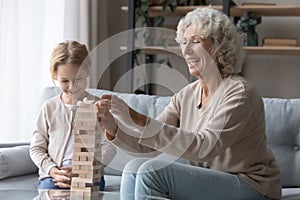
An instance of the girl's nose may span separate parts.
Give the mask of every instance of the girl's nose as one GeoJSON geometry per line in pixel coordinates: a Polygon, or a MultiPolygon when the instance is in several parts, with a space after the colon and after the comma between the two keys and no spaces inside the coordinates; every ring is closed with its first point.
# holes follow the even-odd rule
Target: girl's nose
{"type": "Polygon", "coordinates": [[[74,82],[72,81],[70,81],[68,87],[69,85],[69,90],[72,90],[74,87],[74,82]]]}

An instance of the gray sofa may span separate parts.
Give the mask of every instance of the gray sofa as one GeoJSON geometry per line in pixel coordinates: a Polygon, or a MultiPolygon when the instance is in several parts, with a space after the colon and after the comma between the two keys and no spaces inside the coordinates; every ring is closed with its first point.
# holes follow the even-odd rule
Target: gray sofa
{"type": "MultiPolygon", "coordinates": [[[[281,170],[282,176],[282,199],[287,200],[300,200],[300,99],[286,99],[264,98],[265,111],[266,115],[266,129],[268,144],[274,153],[281,170]]],[[[37,169],[30,159],[28,151],[30,144],[24,144],[20,145],[12,145],[8,146],[2,145],[0,149],[0,198],[1,196],[1,191],[17,189],[24,190],[30,190],[35,191],[37,187],[38,183],[37,169]]],[[[153,117],[157,116],[168,103],[171,97],[155,96],[115,93],[128,103],[132,107],[143,113],[153,117]]],[[[117,154],[109,166],[105,168],[106,191],[118,191],[120,186],[121,172],[126,162],[135,157],[117,148],[117,154]]],[[[57,88],[50,87],[45,89],[42,95],[41,102],[42,102],[58,93],[57,88]]],[[[99,96],[104,93],[112,93],[108,91],[95,89],[91,89],[88,91],[96,96],[99,96]]],[[[23,195],[23,199],[27,199],[23,195]]]]}

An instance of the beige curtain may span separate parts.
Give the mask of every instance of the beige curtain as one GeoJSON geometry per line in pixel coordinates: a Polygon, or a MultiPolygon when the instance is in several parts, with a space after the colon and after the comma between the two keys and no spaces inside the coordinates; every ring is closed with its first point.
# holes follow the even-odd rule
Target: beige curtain
{"type": "MultiPolygon", "coordinates": [[[[65,0],[65,5],[64,38],[67,40],[77,40],[87,45],[90,51],[93,52],[97,51],[97,46],[103,41],[108,38],[108,14],[107,4],[108,0],[65,0]]],[[[92,56],[93,61],[92,70],[89,86],[90,87],[94,88],[99,86],[104,89],[111,89],[110,73],[106,66],[102,66],[101,63],[108,63],[104,60],[109,58],[109,49],[106,51],[102,51],[100,56],[92,56]],[[104,72],[106,74],[104,77],[104,72]]]]}

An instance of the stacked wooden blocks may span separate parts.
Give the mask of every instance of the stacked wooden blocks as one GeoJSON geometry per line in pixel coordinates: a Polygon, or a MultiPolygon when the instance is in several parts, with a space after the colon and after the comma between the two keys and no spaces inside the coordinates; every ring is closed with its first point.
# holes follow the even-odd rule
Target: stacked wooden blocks
{"type": "Polygon", "coordinates": [[[98,196],[99,190],[99,186],[94,186],[94,183],[100,182],[102,174],[100,162],[101,158],[101,134],[103,134],[101,128],[99,127],[97,119],[102,115],[92,101],[87,101],[85,98],[83,102],[78,102],[78,108],[74,120],[73,124],[74,144],[74,148],[72,162],[72,170],[74,174],[78,174],[78,177],[73,177],[71,185],[71,199],[89,199],[98,196]]]}

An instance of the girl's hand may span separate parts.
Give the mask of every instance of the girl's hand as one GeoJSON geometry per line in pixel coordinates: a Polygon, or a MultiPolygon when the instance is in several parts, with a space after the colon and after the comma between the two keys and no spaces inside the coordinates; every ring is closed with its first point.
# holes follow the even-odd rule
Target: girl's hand
{"type": "Polygon", "coordinates": [[[77,176],[74,174],[72,174],[72,168],[70,167],[63,167],[59,169],[56,167],[52,167],[50,171],[50,176],[53,177],[53,182],[55,182],[55,185],[61,188],[70,188],[71,186],[71,181],[72,177],[77,176]]]}

